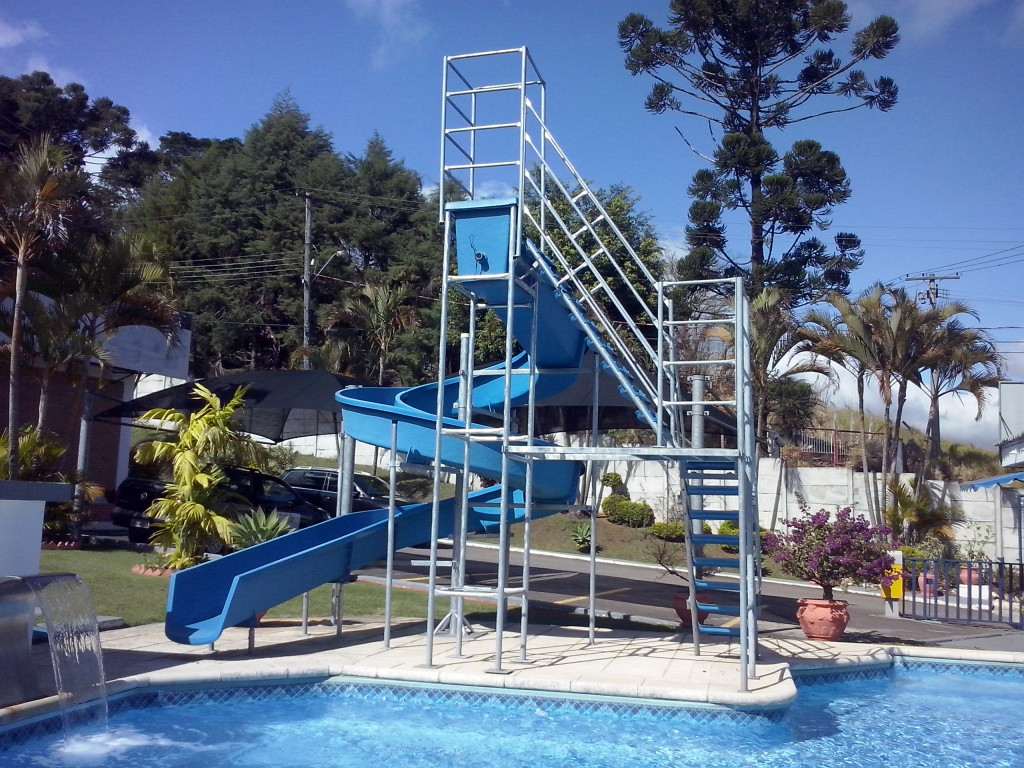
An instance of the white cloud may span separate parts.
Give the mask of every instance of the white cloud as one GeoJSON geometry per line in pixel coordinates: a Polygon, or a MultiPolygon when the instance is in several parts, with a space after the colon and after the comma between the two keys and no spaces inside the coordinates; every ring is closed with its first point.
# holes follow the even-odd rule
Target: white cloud
{"type": "Polygon", "coordinates": [[[371,62],[374,69],[384,69],[401,57],[405,49],[414,47],[424,40],[430,32],[431,27],[421,12],[420,0],[345,0],[345,4],[360,17],[370,19],[379,26],[380,38],[375,47],[371,62]]]}
{"type": "Polygon", "coordinates": [[[31,21],[20,23],[13,23],[0,19],[0,49],[12,48],[46,37],[46,32],[36,23],[31,21]]]}
{"type": "Polygon", "coordinates": [[[159,137],[153,133],[145,123],[142,123],[133,118],[132,123],[132,127],[141,141],[148,143],[151,148],[156,149],[159,145],[159,137]]]}
{"type": "Polygon", "coordinates": [[[47,58],[39,54],[33,54],[28,57],[23,71],[27,73],[40,71],[48,73],[51,77],[56,85],[63,87],[70,83],[78,83],[87,85],[82,78],[76,76],[71,69],[66,68],[55,65],[47,58]]]}
{"type": "MultiPolygon", "coordinates": [[[[878,15],[890,15],[898,21],[902,38],[909,43],[933,41],[956,29],[969,16],[986,14],[1004,24],[1003,15],[987,7],[1007,4],[996,0],[852,0],[848,3],[853,19],[852,28],[859,29],[878,15]]],[[[1012,0],[1010,28],[1020,30],[1024,25],[1024,1],[1012,0]]]]}
{"type": "MultiPolygon", "coordinates": [[[[992,389],[982,417],[976,421],[977,406],[973,397],[958,398],[950,394],[940,399],[940,426],[942,439],[964,443],[991,450],[999,438],[998,419],[999,404],[997,391],[992,389]]],[[[858,407],[855,377],[840,366],[832,365],[837,380],[830,385],[822,376],[802,376],[815,387],[827,408],[857,412],[858,407]]],[[[929,402],[926,394],[916,387],[910,387],[901,420],[913,428],[923,432],[927,425],[929,402]]],[[[880,420],[884,412],[884,407],[876,386],[870,379],[865,386],[865,408],[868,416],[880,420]]],[[[890,416],[895,419],[895,402],[890,416]]]]}

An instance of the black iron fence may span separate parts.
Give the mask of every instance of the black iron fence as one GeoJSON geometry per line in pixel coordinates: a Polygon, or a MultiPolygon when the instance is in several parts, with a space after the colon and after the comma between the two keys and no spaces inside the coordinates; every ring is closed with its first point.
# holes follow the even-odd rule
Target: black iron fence
{"type": "Polygon", "coordinates": [[[904,562],[905,587],[902,611],[903,617],[975,624],[1007,624],[1024,629],[1024,607],[1022,603],[1022,567],[1020,563],[906,558],[904,562]]]}

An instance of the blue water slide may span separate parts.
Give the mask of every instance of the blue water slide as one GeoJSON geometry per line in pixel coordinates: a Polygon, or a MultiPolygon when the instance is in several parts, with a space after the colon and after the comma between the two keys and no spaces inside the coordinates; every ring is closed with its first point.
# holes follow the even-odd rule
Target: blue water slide
{"type": "MultiPolygon", "coordinates": [[[[321,584],[346,582],[353,571],[387,556],[387,510],[374,510],[340,517],[175,574],[171,579],[165,633],[176,642],[198,645],[213,643],[228,626],[256,626],[258,614],[321,584]]],[[[512,361],[513,374],[506,380],[504,363],[475,373],[472,397],[474,410],[501,416],[507,396],[514,408],[527,404],[531,388],[539,402],[569,389],[579,377],[588,338],[564,296],[545,275],[529,272],[523,264],[511,265],[508,255],[514,200],[450,204],[456,221],[460,274],[473,275],[473,293],[495,305],[505,301],[510,278],[515,278],[515,306],[511,319],[512,333],[528,349],[536,320],[540,339],[534,362],[523,352],[512,361]],[[521,281],[527,277],[534,282],[529,292],[521,281]],[[530,306],[531,300],[537,303],[537,315],[530,306]]],[[[389,450],[392,446],[392,424],[397,426],[397,451],[412,463],[432,464],[436,448],[438,383],[409,388],[359,388],[337,392],[347,436],[389,450]]],[[[538,462],[534,465],[533,500],[543,506],[535,515],[549,513],[574,502],[583,465],[577,462],[538,462]]],[[[396,547],[401,548],[430,540],[432,503],[403,507],[396,511],[396,547]]],[[[496,530],[500,523],[500,486],[471,493],[466,521],[470,531],[496,530]]],[[[471,441],[469,471],[496,481],[502,478],[501,441],[471,441]]],[[[521,519],[527,465],[508,461],[507,479],[512,491],[507,519],[512,522],[521,519]]],[[[446,429],[466,426],[456,419],[459,379],[451,378],[442,383],[442,417],[446,429]]],[[[463,468],[466,443],[448,436],[441,441],[441,464],[463,468]]],[[[439,535],[452,535],[454,522],[454,501],[441,502],[439,535]]],[[[507,324],[507,313],[499,309],[498,313],[507,324]]]]}
{"type": "MultiPolygon", "coordinates": [[[[384,509],[356,513],[336,518],[174,574],[171,579],[164,633],[173,641],[193,645],[203,645],[215,642],[226,628],[236,626],[257,626],[260,613],[325,583],[346,583],[352,572],[378,560],[387,553],[388,510],[384,509]]],[[[395,518],[396,547],[401,548],[418,545],[430,539],[432,503],[425,503],[399,508],[395,518]]],[[[490,505],[500,498],[500,488],[492,487],[470,494],[468,525],[476,531],[493,527],[497,509],[490,505]]],[[[446,500],[440,504],[440,532],[449,536],[453,530],[454,500],[446,500]]]]}

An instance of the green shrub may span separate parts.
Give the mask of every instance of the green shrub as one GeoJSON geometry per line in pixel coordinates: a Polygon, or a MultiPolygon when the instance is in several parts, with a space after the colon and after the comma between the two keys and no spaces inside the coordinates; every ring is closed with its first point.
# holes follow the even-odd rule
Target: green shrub
{"type": "Polygon", "coordinates": [[[600,481],[602,485],[609,488],[620,488],[623,484],[623,479],[618,473],[611,472],[603,474],[600,481]]]}
{"type": "Polygon", "coordinates": [[[632,503],[627,497],[617,494],[610,494],[601,502],[601,512],[607,516],[612,514],[619,510],[623,505],[632,503]]]}
{"type": "Polygon", "coordinates": [[[899,548],[904,558],[927,559],[931,558],[931,555],[924,551],[909,545],[906,545],[899,548]]]}
{"type": "Polygon", "coordinates": [[[684,542],[687,532],[687,525],[683,522],[655,522],[652,527],[652,534],[656,537],[665,541],[674,542],[684,542]]]}
{"type": "MultiPolygon", "coordinates": [[[[622,501],[617,501],[610,505],[602,504],[602,508],[606,513],[608,521],[614,524],[632,528],[645,528],[654,525],[654,512],[648,504],[639,502],[633,502],[623,497],[618,497],[622,501]]],[[[605,502],[617,497],[613,493],[605,502]]]]}
{"type": "Polygon", "coordinates": [[[580,522],[573,527],[570,532],[571,539],[579,551],[589,550],[591,546],[592,536],[591,527],[588,522],[580,522]]]}
{"type": "MultiPolygon", "coordinates": [[[[739,536],[739,528],[738,523],[730,520],[726,520],[721,523],[718,530],[718,535],[730,535],[739,536]]],[[[722,545],[723,552],[724,551],[731,554],[737,554],[739,551],[739,547],[734,545],[722,545]]]]}

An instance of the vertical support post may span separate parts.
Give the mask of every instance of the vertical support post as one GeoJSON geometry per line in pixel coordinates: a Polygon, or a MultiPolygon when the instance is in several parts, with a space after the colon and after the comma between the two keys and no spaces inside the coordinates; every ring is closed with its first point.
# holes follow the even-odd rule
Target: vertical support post
{"type": "MultiPolygon", "coordinates": [[[[86,383],[80,427],[76,468],[80,479],[84,478],[87,473],[91,424],[93,409],[94,396],[86,383]]],[[[81,482],[74,487],[73,506],[75,518],[80,520],[84,507],[84,487],[81,482]]],[[[76,536],[80,532],[75,530],[76,536]]]]}
{"type": "MultiPolygon", "coordinates": [[[[437,541],[439,529],[444,417],[446,405],[444,401],[447,347],[443,341],[448,325],[448,300],[450,293],[452,246],[455,235],[452,217],[449,212],[444,212],[444,254],[441,274],[445,277],[442,282],[440,323],[442,343],[438,344],[438,379],[435,422],[435,451],[433,469],[431,527],[431,548],[428,587],[428,597],[425,650],[426,654],[425,666],[433,667],[434,633],[436,618],[437,560],[437,541]]],[[[443,191],[441,197],[443,210],[443,191]]]]}
{"type": "Polygon", "coordinates": [[[389,494],[387,536],[386,576],[385,608],[384,649],[390,648],[393,599],[393,582],[394,576],[395,530],[396,503],[398,424],[397,420],[392,420],[391,425],[389,474],[389,494]]]}
{"type": "MultiPolygon", "coordinates": [[[[706,379],[703,375],[690,376],[691,388],[691,399],[694,403],[691,407],[691,447],[696,450],[704,448],[704,438],[705,434],[704,423],[706,379]]],[[[700,655],[700,632],[695,581],[702,577],[699,567],[691,565],[691,587],[689,591],[688,602],[691,614],[691,627],[693,634],[694,655],[700,655]]],[[[688,499],[688,509],[702,511],[704,507],[704,499],[700,492],[691,496],[687,487],[688,499]]],[[[700,535],[703,530],[703,521],[699,519],[690,519],[690,535],[700,535]]],[[[700,546],[690,546],[691,553],[700,553],[700,546]]],[[[696,482],[698,492],[704,483],[702,479],[696,482]]]]}
{"type": "Polygon", "coordinates": [[[302,360],[302,369],[307,370],[311,369],[311,363],[308,353],[311,343],[311,272],[312,268],[311,247],[312,203],[308,190],[304,192],[305,224],[304,230],[303,273],[302,283],[303,287],[303,346],[307,351],[302,360]]]}
{"type": "Polygon", "coordinates": [[[336,516],[348,515],[351,511],[352,503],[352,496],[351,492],[354,472],[355,452],[355,439],[342,433],[341,438],[341,450],[339,454],[339,470],[337,494],[336,516]]]}
{"type": "MultiPolygon", "coordinates": [[[[597,589],[596,580],[598,541],[597,527],[598,507],[597,503],[599,480],[597,473],[593,471],[593,463],[590,463],[591,470],[590,475],[591,486],[590,491],[590,531],[591,535],[588,582],[588,645],[594,645],[596,641],[596,593],[597,589]]],[[[593,399],[591,404],[590,447],[596,447],[599,424],[598,401],[601,367],[596,353],[593,358],[594,369],[593,384],[593,399]]]]}

